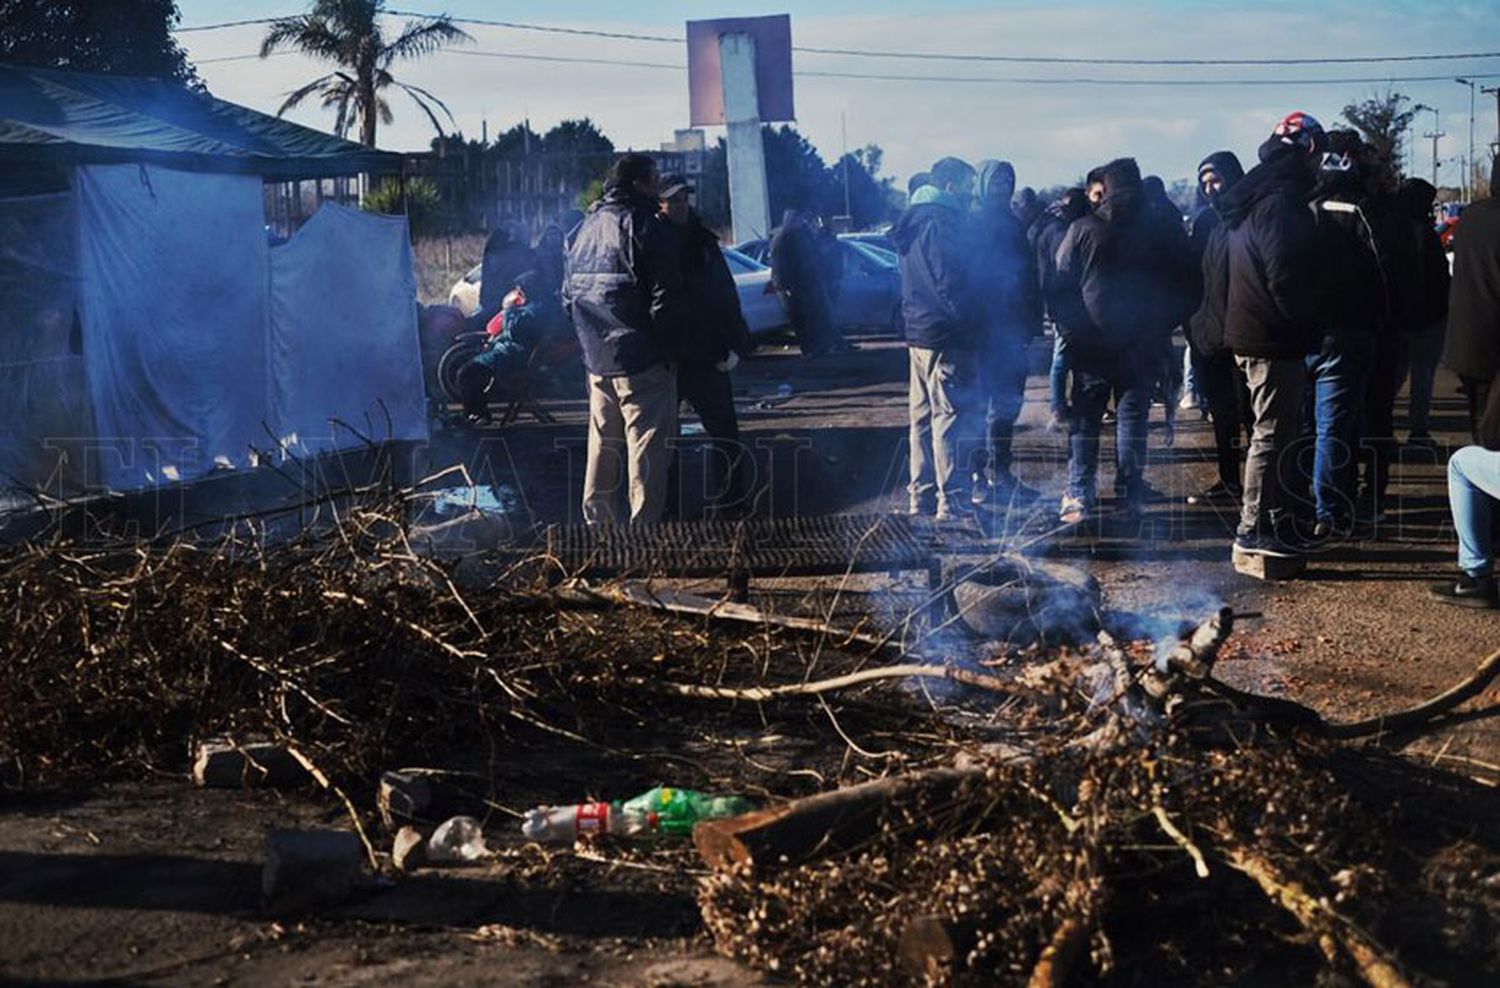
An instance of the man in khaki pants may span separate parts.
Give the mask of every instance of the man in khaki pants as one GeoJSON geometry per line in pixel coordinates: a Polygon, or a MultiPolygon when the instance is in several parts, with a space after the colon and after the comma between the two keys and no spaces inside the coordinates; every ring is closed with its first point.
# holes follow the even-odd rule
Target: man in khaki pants
{"type": "Polygon", "coordinates": [[[674,360],[684,324],[684,289],[674,241],[657,217],[659,180],[653,160],[641,154],[625,154],[612,167],[603,195],[570,238],[563,295],[581,345],[588,379],[589,428],[582,508],[584,521],[591,525],[619,522],[620,480],[623,467],[631,523],[658,522],[665,506],[671,457],[670,441],[676,437],[678,397],[674,360]]]}
{"type": "Polygon", "coordinates": [[[902,288],[902,306],[910,357],[910,459],[909,514],[934,512],[938,521],[950,520],[967,503],[965,457],[978,448],[981,438],[979,407],[979,351],[982,341],[969,279],[970,246],[966,238],[967,212],[976,176],[974,168],[957,158],[943,158],[931,168],[930,183],[914,192],[909,209],[897,220],[890,235],[899,253],[902,288]]]}

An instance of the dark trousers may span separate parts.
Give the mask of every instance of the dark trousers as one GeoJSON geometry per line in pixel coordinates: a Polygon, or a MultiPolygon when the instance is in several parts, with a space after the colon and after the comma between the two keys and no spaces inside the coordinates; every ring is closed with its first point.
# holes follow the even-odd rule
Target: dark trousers
{"type": "Polygon", "coordinates": [[[816,355],[826,353],[834,346],[836,339],[831,306],[828,296],[821,286],[814,285],[804,290],[779,290],[801,350],[805,354],[816,355]]]}
{"type": "Polygon", "coordinates": [[[1464,376],[1461,380],[1462,389],[1466,397],[1472,441],[1475,445],[1482,445],[1479,436],[1479,424],[1488,401],[1489,392],[1492,382],[1464,376]]]}
{"type": "Polygon", "coordinates": [[[1095,500],[1102,418],[1112,394],[1117,395],[1116,448],[1116,490],[1128,501],[1138,503],[1144,496],[1147,443],[1147,420],[1155,378],[1155,353],[1147,354],[1145,361],[1123,352],[1113,363],[1097,360],[1074,362],[1069,435],[1068,495],[1091,501],[1095,500]]]}
{"type": "Polygon", "coordinates": [[[1378,338],[1365,392],[1364,411],[1360,434],[1365,471],[1361,498],[1378,509],[1384,502],[1392,465],[1396,457],[1399,445],[1395,436],[1394,407],[1402,379],[1405,360],[1404,342],[1392,333],[1378,338]]]}
{"type": "Polygon", "coordinates": [[[1001,485],[1015,482],[1012,468],[1015,425],[1022,409],[1028,369],[1026,343],[1019,340],[1005,340],[998,343],[982,357],[980,382],[986,404],[986,449],[979,454],[970,472],[982,474],[987,459],[993,483],[1001,485]]]}
{"type": "MultiPolygon", "coordinates": [[[[730,375],[712,367],[681,365],[678,370],[678,397],[690,405],[698,417],[708,438],[705,475],[702,479],[704,504],[710,511],[734,506],[743,499],[745,479],[744,449],[740,437],[730,375]]],[[[680,455],[673,455],[669,483],[669,510],[673,513],[680,509],[680,455]]]]}
{"type": "Polygon", "coordinates": [[[1244,445],[1242,439],[1253,419],[1250,413],[1250,396],[1243,372],[1239,369],[1231,352],[1223,348],[1212,355],[1202,356],[1193,350],[1194,377],[1198,391],[1206,403],[1212,419],[1219,479],[1222,484],[1234,490],[1241,489],[1241,462],[1244,445]]]}

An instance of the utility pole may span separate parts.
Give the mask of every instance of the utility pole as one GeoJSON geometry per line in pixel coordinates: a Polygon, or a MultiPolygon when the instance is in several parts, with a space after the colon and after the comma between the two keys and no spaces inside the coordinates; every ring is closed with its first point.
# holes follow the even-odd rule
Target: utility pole
{"type": "Polygon", "coordinates": [[[845,206],[845,216],[849,218],[848,222],[852,224],[852,215],[850,181],[850,165],[847,138],[846,113],[841,110],[841,129],[843,149],[845,206]]]}
{"type": "Polygon", "coordinates": [[[1431,132],[1423,135],[1424,139],[1431,139],[1432,143],[1432,183],[1434,188],[1438,187],[1438,171],[1439,167],[1438,154],[1438,143],[1440,139],[1447,136],[1444,132],[1431,132]]]}
{"type": "Polygon", "coordinates": [[[1470,103],[1468,148],[1465,160],[1463,186],[1465,190],[1465,200],[1470,201],[1473,197],[1472,193],[1474,160],[1474,145],[1475,103],[1477,84],[1470,80],[1462,78],[1455,78],[1456,82],[1469,88],[1471,97],[1470,103]]]}
{"type": "MultiPolygon", "coordinates": [[[[1480,92],[1484,94],[1493,94],[1496,98],[1497,126],[1496,136],[1496,140],[1492,147],[1494,147],[1497,153],[1500,153],[1500,86],[1480,89],[1480,92]]],[[[1492,190],[1492,195],[1497,194],[1492,190]]]]}

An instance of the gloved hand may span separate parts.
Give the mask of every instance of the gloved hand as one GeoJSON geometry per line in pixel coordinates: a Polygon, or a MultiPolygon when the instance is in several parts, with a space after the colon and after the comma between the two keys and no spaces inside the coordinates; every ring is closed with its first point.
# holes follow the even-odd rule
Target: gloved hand
{"type": "Polygon", "coordinates": [[[715,369],[723,373],[731,373],[739,363],[739,354],[731,349],[725,359],[715,363],[715,369]]]}

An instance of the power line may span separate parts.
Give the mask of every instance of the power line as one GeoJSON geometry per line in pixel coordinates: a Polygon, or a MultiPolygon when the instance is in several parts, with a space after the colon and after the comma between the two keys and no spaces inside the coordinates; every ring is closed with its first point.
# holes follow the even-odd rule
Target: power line
{"type": "MultiPolygon", "coordinates": [[[[1348,56],[1305,58],[1127,58],[949,53],[829,48],[793,45],[792,50],[799,53],[851,57],[1016,64],[1069,65],[1162,66],[1271,66],[1365,64],[1463,60],[1500,57],[1500,51],[1369,56],[1348,56]]],[[[685,44],[685,37],[577,28],[475,17],[448,16],[452,22],[524,31],[606,39],[678,44],[685,44]]],[[[273,22],[283,18],[256,18],[176,28],[178,32],[204,31],[237,26],[273,22]]],[[[388,15],[431,19],[440,16],[433,13],[387,8],[388,15]]],[[[853,74],[841,77],[861,78],[853,74]]]]}
{"type": "MultiPolygon", "coordinates": [[[[794,70],[794,76],[804,78],[827,78],[878,81],[962,84],[1164,87],[1199,86],[1295,86],[1383,84],[1448,81],[1449,75],[1393,76],[1348,78],[1174,79],[1149,78],[1135,79],[1089,77],[1031,77],[886,74],[812,70],[794,70]]],[[[443,48],[433,54],[526,61],[685,71],[686,64],[619,59],[543,55],[510,51],[443,48]]],[[[254,53],[197,60],[195,64],[237,61],[258,58],[254,53]]],[[[1473,75],[1477,79],[1500,78],[1500,73],[1473,75]]]]}

